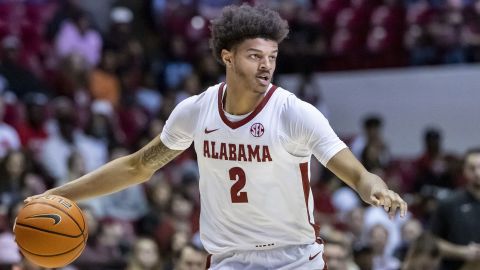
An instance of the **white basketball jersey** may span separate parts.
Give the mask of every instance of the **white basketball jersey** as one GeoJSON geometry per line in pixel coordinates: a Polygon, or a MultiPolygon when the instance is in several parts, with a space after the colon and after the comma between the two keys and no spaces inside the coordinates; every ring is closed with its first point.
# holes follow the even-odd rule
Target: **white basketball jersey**
{"type": "MultiPolygon", "coordinates": [[[[214,254],[237,250],[253,250],[270,249],[290,245],[310,244],[315,242],[316,236],[313,224],[313,201],[309,181],[309,163],[312,151],[305,155],[297,156],[289,152],[285,146],[289,131],[285,131],[294,125],[286,127],[280,116],[285,113],[285,105],[288,99],[295,98],[290,92],[272,85],[264,98],[254,111],[240,121],[231,122],[224,112],[222,102],[225,83],[210,88],[186,103],[191,105],[180,105],[178,111],[191,109],[191,115],[196,121],[189,127],[176,129],[174,121],[179,121],[180,115],[187,116],[187,114],[174,111],[167,123],[161,137],[166,146],[175,149],[185,149],[193,141],[197,155],[200,174],[201,214],[200,219],[200,234],[202,242],[207,251],[214,254]]],[[[346,146],[336,136],[336,144],[328,158],[346,146]]]]}

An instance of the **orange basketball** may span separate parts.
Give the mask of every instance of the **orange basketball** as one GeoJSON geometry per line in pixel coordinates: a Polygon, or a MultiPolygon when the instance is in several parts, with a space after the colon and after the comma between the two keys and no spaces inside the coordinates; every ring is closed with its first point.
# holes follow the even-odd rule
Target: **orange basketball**
{"type": "Polygon", "coordinates": [[[68,199],[60,196],[48,195],[32,200],[21,209],[17,216],[14,227],[15,238],[20,250],[25,257],[32,262],[42,267],[55,268],[64,266],[75,260],[81,253],[85,247],[88,235],[88,231],[86,222],[82,212],[76,204],[68,199]]]}

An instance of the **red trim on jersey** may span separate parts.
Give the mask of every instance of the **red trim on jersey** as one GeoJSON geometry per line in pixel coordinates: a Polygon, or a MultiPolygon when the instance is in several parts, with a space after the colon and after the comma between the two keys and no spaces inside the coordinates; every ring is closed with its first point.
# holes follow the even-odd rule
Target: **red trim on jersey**
{"type": "Polygon", "coordinates": [[[309,211],[309,207],[308,203],[310,190],[310,183],[308,175],[308,162],[304,162],[306,163],[301,163],[299,164],[301,175],[305,201],[307,213],[307,218],[309,223],[313,228],[318,242],[319,239],[323,242],[319,236],[320,232],[320,226],[311,222],[310,221],[309,211]]]}
{"type": "Polygon", "coordinates": [[[207,256],[206,265],[206,270],[208,270],[210,268],[211,264],[211,260],[212,254],[210,254],[207,256]]]}
{"type": "Polygon", "coordinates": [[[272,86],[267,93],[260,103],[257,106],[253,112],[243,119],[239,121],[235,122],[230,121],[226,116],[224,111],[223,108],[223,94],[225,83],[222,83],[219,88],[218,95],[218,110],[221,118],[226,125],[233,129],[236,129],[244,125],[254,118],[265,106],[270,98],[277,88],[277,86],[273,85],[272,86]]]}

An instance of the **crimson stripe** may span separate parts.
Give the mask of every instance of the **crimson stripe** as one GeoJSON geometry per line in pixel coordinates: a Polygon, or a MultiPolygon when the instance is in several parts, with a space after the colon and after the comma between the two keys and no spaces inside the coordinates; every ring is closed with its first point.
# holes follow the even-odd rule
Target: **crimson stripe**
{"type": "Polygon", "coordinates": [[[206,270],[208,270],[210,268],[211,264],[211,260],[212,254],[209,254],[207,257],[206,266],[206,270]]]}
{"type": "Polygon", "coordinates": [[[301,173],[303,189],[304,193],[305,202],[307,209],[307,214],[308,212],[308,203],[310,187],[308,175],[308,163],[306,162],[304,163],[299,164],[301,173]]]}
{"type": "Polygon", "coordinates": [[[262,100],[257,106],[253,112],[243,119],[239,121],[235,122],[230,121],[226,116],[224,111],[223,108],[223,92],[225,84],[224,82],[220,85],[218,93],[218,110],[221,118],[226,125],[233,129],[236,129],[244,125],[254,118],[265,106],[270,98],[273,94],[277,88],[277,86],[273,85],[262,100]]]}
{"type": "Polygon", "coordinates": [[[306,163],[299,163],[301,175],[305,201],[307,213],[307,219],[309,223],[313,228],[314,230],[315,236],[318,240],[319,236],[319,226],[311,222],[310,221],[309,211],[309,207],[308,203],[310,190],[310,183],[308,175],[308,162],[304,162],[306,163]]]}

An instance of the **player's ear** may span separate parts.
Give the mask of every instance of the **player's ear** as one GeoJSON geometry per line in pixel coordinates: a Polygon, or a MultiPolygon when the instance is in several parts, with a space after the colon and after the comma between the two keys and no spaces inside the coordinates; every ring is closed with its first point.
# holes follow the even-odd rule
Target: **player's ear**
{"type": "Polygon", "coordinates": [[[226,66],[231,66],[232,62],[233,55],[232,52],[225,49],[222,49],[221,53],[221,57],[223,62],[226,66]]]}

